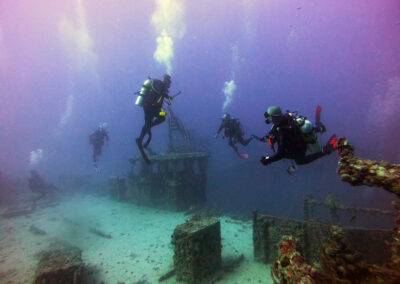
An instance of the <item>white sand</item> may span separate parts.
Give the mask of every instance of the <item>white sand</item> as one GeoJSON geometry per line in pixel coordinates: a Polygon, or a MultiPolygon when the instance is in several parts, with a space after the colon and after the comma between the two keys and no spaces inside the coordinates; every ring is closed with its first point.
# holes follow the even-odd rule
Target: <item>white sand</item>
{"type": "MultiPolygon", "coordinates": [[[[101,197],[89,195],[83,196],[77,195],[64,200],[56,207],[38,210],[29,217],[24,216],[7,219],[0,219],[0,283],[32,283],[38,260],[35,256],[36,253],[46,248],[52,239],[57,238],[64,240],[81,249],[84,263],[88,266],[98,270],[92,275],[97,281],[88,283],[114,283],[123,282],[131,284],[141,280],[148,281],[143,283],[158,283],[158,278],[171,269],[173,262],[173,248],[171,244],[171,236],[175,227],[190,217],[177,213],[144,207],[139,207],[130,203],[119,203],[111,200],[107,197],[101,197]],[[101,237],[89,232],[89,228],[96,228],[107,234],[111,234],[111,239],[101,237]],[[46,235],[35,235],[28,229],[32,224],[48,233],[46,235]]],[[[221,222],[222,246],[222,257],[237,256],[244,254],[245,258],[236,270],[224,276],[218,283],[272,283],[268,266],[254,261],[253,255],[251,222],[239,222],[223,216],[221,222]]],[[[175,276],[161,283],[177,283],[175,276]]]]}

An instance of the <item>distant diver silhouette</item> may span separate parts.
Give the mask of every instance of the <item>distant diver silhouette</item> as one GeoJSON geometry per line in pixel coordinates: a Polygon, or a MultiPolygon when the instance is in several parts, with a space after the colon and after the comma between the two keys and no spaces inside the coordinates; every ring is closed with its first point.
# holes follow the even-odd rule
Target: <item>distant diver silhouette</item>
{"type": "Polygon", "coordinates": [[[253,136],[247,139],[243,139],[245,134],[239,120],[235,118],[231,117],[231,114],[226,113],[222,116],[222,120],[220,125],[215,136],[217,139],[220,132],[224,129],[224,134],[223,138],[227,137],[229,140],[228,144],[235,152],[240,158],[244,159],[248,159],[248,154],[244,153],[244,154],[239,153],[238,149],[235,144],[239,143],[246,147],[251,141],[254,137],[253,136]]]}

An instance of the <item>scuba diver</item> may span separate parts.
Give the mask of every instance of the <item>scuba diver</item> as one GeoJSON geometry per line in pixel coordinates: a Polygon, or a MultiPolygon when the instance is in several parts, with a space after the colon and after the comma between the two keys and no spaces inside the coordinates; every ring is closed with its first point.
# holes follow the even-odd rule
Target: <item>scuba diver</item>
{"type": "Polygon", "coordinates": [[[39,196],[33,199],[33,202],[32,209],[36,209],[36,202],[45,197],[46,197],[49,190],[59,190],[58,188],[51,184],[46,182],[38,173],[36,170],[30,170],[30,175],[28,179],[28,185],[29,187],[33,193],[37,193],[40,195],[39,196]]]}
{"type": "Polygon", "coordinates": [[[93,152],[92,156],[94,165],[97,170],[98,155],[99,156],[100,156],[102,151],[102,148],[105,142],[105,141],[109,142],[109,138],[108,133],[106,127],[107,127],[107,123],[103,123],[98,126],[98,127],[96,131],[89,136],[89,144],[93,146],[93,152]]]}
{"type": "MultiPolygon", "coordinates": [[[[277,152],[271,156],[262,156],[260,161],[264,166],[284,158],[291,159],[295,161],[298,165],[307,164],[315,160],[331,153],[335,150],[337,143],[336,134],[332,135],[327,144],[322,149],[319,145],[317,138],[317,133],[322,133],[326,131],[325,127],[320,121],[321,106],[317,106],[316,119],[316,125],[312,126],[311,122],[304,117],[299,115],[295,112],[290,112],[282,113],[281,109],[277,106],[270,106],[264,114],[267,124],[273,123],[272,129],[263,138],[254,137],[259,139],[261,141],[268,141],[275,153],[274,144],[277,143],[278,147],[277,152]],[[312,154],[306,155],[307,150],[312,154]]],[[[295,164],[288,168],[288,172],[295,171],[295,164]]]]}
{"type": "MultiPolygon", "coordinates": [[[[160,124],[165,121],[166,117],[166,113],[163,108],[164,97],[168,100],[168,103],[171,103],[173,97],[168,95],[171,84],[171,78],[168,74],[163,75],[161,80],[155,79],[150,78],[144,82],[135,104],[142,107],[144,112],[144,117],[145,121],[144,125],[141,130],[140,136],[136,140],[137,145],[144,160],[149,164],[151,163],[144,151],[148,146],[150,142],[152,137],[151,128],[160,124]],[[143,140],[146,135],[149,136],[143,145],[143,140]]],[[[177,95],[181,93],[179,92],[177,95]]]]}
{"type": "Polygon", "coordinates": [[[244,131],[241,125],[239,120],[230,116],[230,114],[226,113],[222,116],[222,121],[220,126],[215,136],[217,139],[219,134],[222,130],[224,130],[224,134],[223,138],[227,137],[229,140],[228,145],[233,148],[235,152],[239,157],[244,159],[248,158],[248,154],[240,154],[235,144],[239,142],[241,144],[246,147],[254,137],[251,137],[245,140],[244,137],[244,131]]]}

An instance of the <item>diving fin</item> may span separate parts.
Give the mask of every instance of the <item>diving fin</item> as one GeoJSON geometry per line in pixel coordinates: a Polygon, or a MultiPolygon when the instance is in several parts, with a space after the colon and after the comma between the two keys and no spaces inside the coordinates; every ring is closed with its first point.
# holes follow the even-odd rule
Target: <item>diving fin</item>
{"type": "Polygon", "coordinates": [[[315,118],[315,122],[317,125],[320,124],[321,113],[322,109],[320,105],[318,105],[316,111],[315,118]]]}
{"type": "Polygon", "coordinates": [[[317,130],[317,132],[323,133],[326,132],[326,128],[324,124],[321,121],[321,113],[322,109],[320,105],[318,105],[316,110],[315,119],[315,123],[317,130]]]}
{"type": "Polygon", "coordinates": [[[148,138],[146,142],[143,144],[143,148],[147,148],[152,138],[152,134],[151,131],[148,131],[147,134],[148,134],[148,138]]]}
{"type": "Polygon", "coordinates": [[[243,159],[247,159],[248,158],[248,154],[244,153],[242,154],[240,154],[239,157],[243,159]]]}
{"type": "Polygon", "coordinates": [[[136,142],[142,157],[145,162],[150,165],[151,163],[151,162],[148,157],[144,150],[141,142],[143,142],[138,138],[137,137],[136,142]]]}
{"type": "Polygon", "coordinates": [[[143,148],[151,155],[157,155],[157,153],[153,151],[150,147],[145,147],[147,148],[143,148]]]}
{"type": "Polygon", "coordinates": [[[338,143],[336,134],[333,134],[330,139],[329,139],[327,143],[323,148],[323,153],[328,154],[332,153],[336,148],[338,143]]]}

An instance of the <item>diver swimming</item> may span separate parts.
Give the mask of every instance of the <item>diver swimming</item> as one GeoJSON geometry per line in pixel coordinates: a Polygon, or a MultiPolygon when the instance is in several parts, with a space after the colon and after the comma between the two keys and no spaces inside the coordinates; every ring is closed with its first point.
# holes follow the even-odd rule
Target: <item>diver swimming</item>
{"type": "MultiPolygon", "coordinates": [[[[164,99],[167,99],[170,104],[173,98],[168,95],[171,84],[171,78],[168,74],[164,74],[161,80],[149,78],[144,82],[136,100],[136,105],[143,108],[145,122],[142,128],[140,135],[136,140],[137,145],[144,160],[150,165],[151,162],[144,150],[148,148],[152,138],[151,128],[164,122],[166,118],[166,113],[163,107],[164,99]],[[143,142],[146,135],[148,136],[144,144],[143,142]]],[[[180,94],[180,92],[174,96],[174,97],[180,94]]]]}
{"type": "Polygon", "coordinates": [[[224,134],[223,138],[227,137],[229,140],[228,145],[233,148],[235,152],[240,158],[244,159],[248,158],[248,154],[240,154],[235,144],[239,143],[243,145],[243,146],[247,146],[251,141],[254,137],[247,138],[249,139],[244,139],[245,132],[244,132],[243,128],[240,123],[239,119],[234,118],[230,114],[226,113],[222,116],[222,120],[220,126],[217,131],[215,137],[218,138],[220,132],[224,129],[224,134]]]}
{"type": "Polygon", "coordinates": [[[102,152],[102,148],[107,140],[108,143],[109,139],[108,133],[106,128],[108,124],[104,122],[99,125],[95,132],[92,133],[89,137],[89,144],[93,146],[93,152],[92,157],[94,166],[97,172],[98,170],[98,164],[97,166],[98,158],[102,152]]]}
{"type": "MultiPolygon", "coordinates": [[[[337,142],[336,134],[332,135],[324,147],[320,148],[318,141],[317,133],[322,133],[327,130],[320,120],[321,107],[317,106],[316,119],[316,123],[315,127],[306,117],[300,115],[296,112],[289,112],[283,113],[279,106],[270,106],[264,114],[266,124],[273,124],[271,129],[263,138],[254,137],[261,141],[267,141],[275,153],[271,156],[262,156],[260,161],[264,166],[284,158],[294,160],[299,165],[311,163],[315,160],[331,153],[335,150],[337,142]],[[274,147],[276,143],[278,147],[276,153],[274,147]],[[306,155],[308,150],[310,154],[306,155]]],[[[294,166],[288,170],[289,173],[294,172],[296,168],[294,166]]]]}

